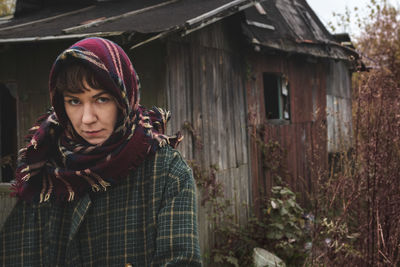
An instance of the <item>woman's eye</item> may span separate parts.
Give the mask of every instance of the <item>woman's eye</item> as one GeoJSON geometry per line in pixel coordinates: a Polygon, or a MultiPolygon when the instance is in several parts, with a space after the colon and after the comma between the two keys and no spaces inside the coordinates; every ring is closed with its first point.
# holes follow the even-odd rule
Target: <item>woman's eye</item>
{"type": "Polygon", "coordinates": [[[99,97],[98,99],[97,97],[97,102],[100,103],[108,103],[106,102],[110,101],[110,99],[106,97],[99,97]]]}
{"type": "Polygon", "coordinates": [[[80,103],[81,102],[77,99],[67,99],[66,102],[71,105],[76,106],[74,105],[79,105],[80,103]]]}

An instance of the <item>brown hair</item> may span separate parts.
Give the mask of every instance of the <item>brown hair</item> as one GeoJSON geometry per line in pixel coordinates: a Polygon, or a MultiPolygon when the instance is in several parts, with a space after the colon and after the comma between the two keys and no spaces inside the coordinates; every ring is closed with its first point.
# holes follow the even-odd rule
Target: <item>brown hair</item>
{"type": "Polygon", "coordinates": [[[55,86],[55,90],[61,95],[65,92],[77,93],[81,93],[88,89],[84,84],[84,80],[91,88],[102,89],[102,87],[99,82],[96,78],[94,72],[89,68],[82,64],[77,63],[73,63],[64,67],[63,71],[60,71],[56,78],[55,86]]]}

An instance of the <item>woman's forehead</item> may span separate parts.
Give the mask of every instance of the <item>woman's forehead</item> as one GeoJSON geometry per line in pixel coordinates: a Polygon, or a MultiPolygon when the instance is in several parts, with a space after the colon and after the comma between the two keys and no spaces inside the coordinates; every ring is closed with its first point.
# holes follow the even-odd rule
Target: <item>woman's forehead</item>
{"type": "Polygon", "coordinates": [[[103,89],[99,89],[88,87],[90,88],[85,88],[85,90],[79,91],[78,92],[74,91],[64,91],[63,94],[65,98],[65,96],[76,97],[80,97],[84,96],[95,97],[103,95],[111,95],[109,92],[103,89]]]}

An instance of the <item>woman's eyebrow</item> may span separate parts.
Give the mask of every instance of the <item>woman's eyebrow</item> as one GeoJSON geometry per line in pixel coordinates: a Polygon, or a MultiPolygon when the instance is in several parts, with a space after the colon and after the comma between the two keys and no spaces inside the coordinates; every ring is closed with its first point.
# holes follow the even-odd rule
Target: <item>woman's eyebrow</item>
{"type": "Polygon", "coordinates": [[[104,90],[105,91],[102,91],[97,94],[92,96],[92,98],[96,98],[104,94],[110,94],[108,92],[104,90]]]}
{"type": "Polygon", "coordinates": [[[77,98],[77,97],[72,95],[66,94],[64,94],[63,97],[77,98]]]}

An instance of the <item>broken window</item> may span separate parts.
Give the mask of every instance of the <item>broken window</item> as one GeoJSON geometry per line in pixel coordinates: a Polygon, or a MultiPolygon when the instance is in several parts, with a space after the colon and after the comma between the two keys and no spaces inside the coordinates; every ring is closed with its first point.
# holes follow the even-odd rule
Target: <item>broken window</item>
{"type": "Polygon", "coordinates": [[[16,90],[11,90],[10,87],[0,83],[0,114],[1,118],[0,131],[0,151],[1,161],[0,182],[9,182],[14,179],[14,174],[16,157],[17,149],[17,124],[16,120],[17,116],[16,103],[16,96],[12,94],[16,90]]]}
{"type": "Polygon", "coordinates": [[[284,75],[273,73],[263,73],[264,95],[266,115],[267,120],[290,120],[290,112],[289,91],[288,80],[286,76],[284,75]]]}

